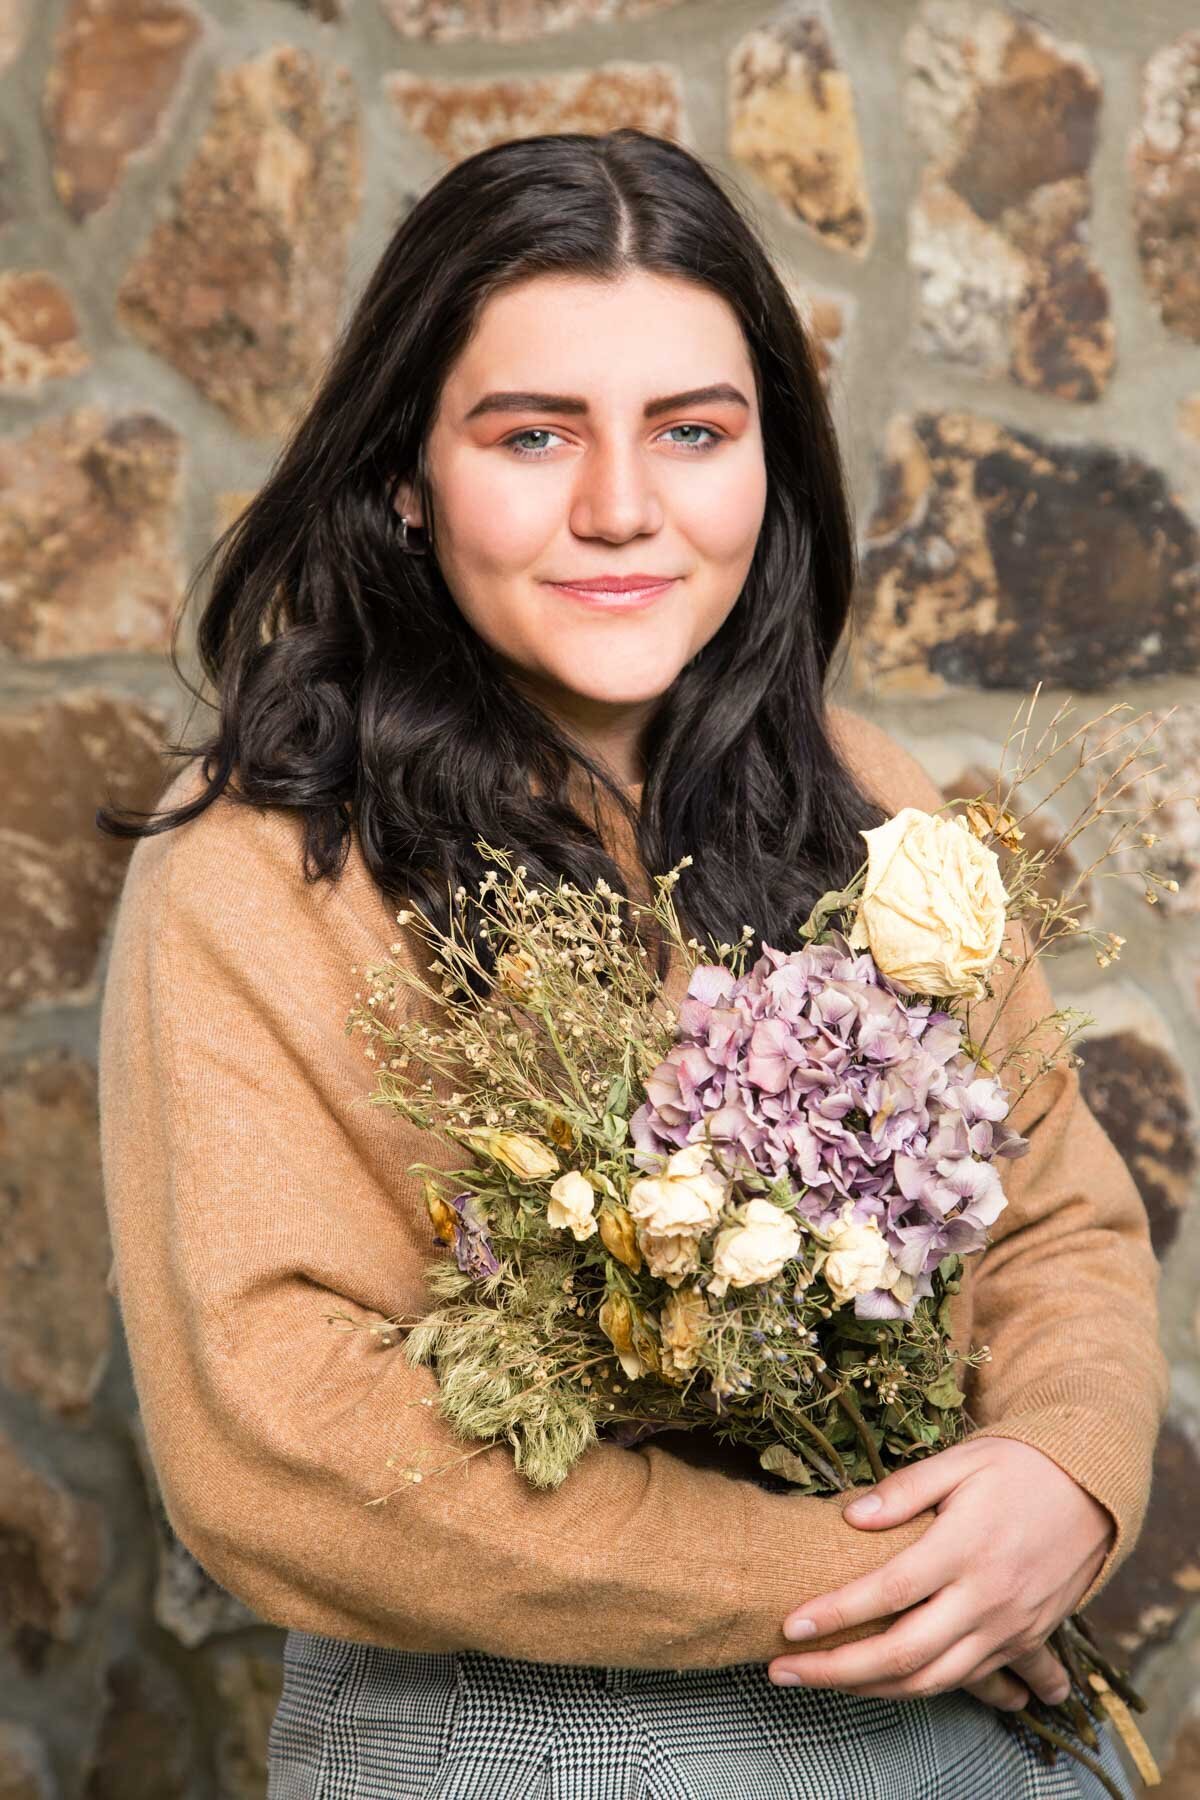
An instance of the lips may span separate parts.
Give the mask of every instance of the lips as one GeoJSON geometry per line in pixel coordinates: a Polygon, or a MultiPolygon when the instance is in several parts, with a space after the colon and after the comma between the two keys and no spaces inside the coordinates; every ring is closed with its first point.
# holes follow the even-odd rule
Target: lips
{"type": "Polygon", "coordinates": [[[632,610],[649,605],[672,586],[677,578],[645,575],[595,577],[589,580],[554,582],[548,584],[564,595],[609,610],[632,610]]]}

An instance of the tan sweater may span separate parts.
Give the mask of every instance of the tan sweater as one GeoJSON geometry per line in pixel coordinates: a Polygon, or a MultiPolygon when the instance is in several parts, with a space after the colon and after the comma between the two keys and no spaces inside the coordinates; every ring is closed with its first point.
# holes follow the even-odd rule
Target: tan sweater
{"type": "MultiPolygon", "coordinates": [[[[212,1575],[268,1622],[412,1651],[469,1648],[524,1658],[603,1665],[689,1667],[768,1659],[788,1647],[779,1626],[792,1607],[882,1563],[925,1532],[933,1513],[877,1535],[842,1520],[843,1498],[778,1494],[655,1444],[595,1447],[556,1492],[531,1490],[502,1446],[438,1476],[463,1450],[429,1404],[436,1380],[366,1332],[340,1332],[324,1320],[330,1310],[376,1319],[429,1306],[422,1271],[435,1251],[411,1161],[453,1163],[459,1157],[365,1099],[375,1078],[361,1035],[343,1030],[363,970],[402,935],[356,852],[337,883],[304,883],[297,818],[220,801],[196,821],[135,846],[116,918],[100,1028],[101,1147],[118,1293],[147,1437],[174,1530],[212,1575]],[[379,1507],[364,1506],[416,1461],[430,1472],[379,1507]]],[[[1003,1165],[1009,1203],[957,1300],[955,1338],[992,1346],[969,1403],[987,1430],[1043,1449],[1113,1514],[1117,1536],[1087,1599],[1133,1547],[1148,1497],[1152,1451],[1166,1399],[1166,1365],[1157,1341],[1156,1272],[1143,1208],[1128,1170],[1081,1097],[1075,1071],[1057,1070],[1025,1097],[1011,1122],[1033,1137],[1030,1153],[1003,1165]]],[[[886,808],[942,803],[920,766],[876,726],[836,707],[831,715],[845,758],[886,808]]],[[[1034,969],[1015,996],[1006,1035],[1053,1007],[1044,977],[1034,969]]],[[[170,803],[197,785],[193,767],[171,782],[170,803]]]]}

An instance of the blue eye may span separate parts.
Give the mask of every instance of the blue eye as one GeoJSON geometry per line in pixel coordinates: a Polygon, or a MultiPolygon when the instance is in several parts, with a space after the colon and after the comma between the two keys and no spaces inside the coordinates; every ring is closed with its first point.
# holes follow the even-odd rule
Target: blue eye
{"type": "MultiPolygon", "coordinates": [[[[511,448],[516,455],[531,460],[538,459],[548,454],[551,447],[547,444],[532,448],[522,446],[519,440],[534,437],[545,439],[554,438],[560,435],[547,428],[525,428],[503,440],[505,447],[511,448]]],[[[685,442],[677,440],[678,446],[692,452],[706,452],[714,447],[724,436],[709,427],[697,424],[685,424],[669,428],[665,436],[675,432],[706,433],[705,440],[685,442]]]]}

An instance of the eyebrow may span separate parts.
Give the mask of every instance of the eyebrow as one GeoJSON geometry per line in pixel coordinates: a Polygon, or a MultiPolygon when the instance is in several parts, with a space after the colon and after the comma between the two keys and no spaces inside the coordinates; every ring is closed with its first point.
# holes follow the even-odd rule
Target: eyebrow
{"type": "MultiPolygon", "coordinates": [[[[586,401],[579,397],[515,391],[488,393],[465,414],[464,424],[483,414],[507,412],[542,412],[562,415],[586,414],[589,409],[586,401]]],[[[728,383],[719,383],[672,395],[658,397],[647,402],[643,409],[643,416],[648,419],[669,412],[708,403],[726,402],[741,405],[749,410],[749,403],[739,389],[728,383]]]]}

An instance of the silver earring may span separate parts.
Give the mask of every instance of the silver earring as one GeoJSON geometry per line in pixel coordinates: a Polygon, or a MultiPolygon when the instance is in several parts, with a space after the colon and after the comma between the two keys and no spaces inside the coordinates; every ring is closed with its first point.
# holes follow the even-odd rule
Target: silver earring
{"type": "MultiPolygon", "coordinates": [[[[401,550],[410,555],[426,555],[428,550],[428,542],[418,545],[411,542],[409,521],[406,515],[400,514],[401,538],[401,550]]],[[[418,531],[424,529],[417,526],[418,531]]]]}

